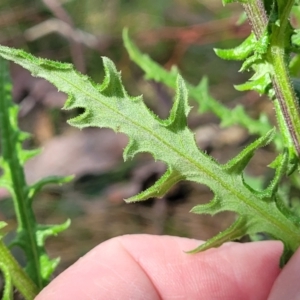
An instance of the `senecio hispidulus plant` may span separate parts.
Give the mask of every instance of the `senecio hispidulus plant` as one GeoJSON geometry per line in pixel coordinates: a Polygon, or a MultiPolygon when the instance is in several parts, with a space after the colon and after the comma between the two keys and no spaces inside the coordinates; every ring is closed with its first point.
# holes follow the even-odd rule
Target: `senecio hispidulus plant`
{"type": "MultiPolygon", "coordinates": [[[[4,299],[11,299],[13,287],[17,288],[26,299],[33,299],[37,292],[47,284],[59,260],[50,260],[44,248],[44,239],[65,229],[69,223],[54,226],[37,224],[31,205],[34,195],[47,183],[63,183],[71,178],[47,178],[31,186],[26,184],[23,168],[24,162],[37,153],[23,150],[22,143],[28,136],[17,128],[17,107],[11,102],[9,81],[5,60],[10,60],[29,70],[33,76],[42,77],[70,96],[63,109],[83,108],[84,112],[69,120],[70,125],[82,128],[91,126],[111,128],[116,132],[125,133],[129,138],[129,142],[124,152],[124,160],[129,159],[141,152],[150,152],[155,159],[164,162],[168,168],[165,174],[151,187],[137,195],[125,200],[127,203],[146,200],[151,197],[162,197],[177,181],[188,180],[207,185],[214,192],[214,199],[207,204],[198,205],[192,209],[192,213],[213,215],[223,211],[231,211],[236,213],[236,220],[231,226],[190,252],[196,253],[248,235],[254,237],[259,233],[263,233],[269,237],[283,242],[284,248],[280,264],[284,265],[300,245],[300,216],[295,203],[280,193],[281,179],[290,176],[291,186],[299,176],[300,134],[299,86],[298,69],[300,62],[300,31],[294,28],[290,21],[291,15],[296,20],[300,18],[299,0],[223,0],[224,4],[238,2],[242,5],[252,29],[251,34],[236,48],[227,50],[215,49],[216,54],[223,59],[241,61],[241,71],[251,71],[253,75],[246,83],[236,86],[239,91],[253,90],[259,93],[268,95],[274,106],[278,123],[278,129],[272,128],[265,115],[253,120],[240,105],[230,110],[209,95],[207,79],[203,78],[196,87],[185,82],[175,67],[169,72],[141,53],[131,41],[125,29],[123,36],[125,46],[130,56],[143,70],[147,78],[163,83],[175,89],[176,93],[173,106],[167,119],[162,120],[149,110],[144,103],[142,97],[130,97],[122,84],[120,73],[108,58],[102,58],[106,76],[101,84],[96,84],[89,78],[77,72],[71,64],[61,63],[35,57],[21,50],[0,46],[0,56],[5,59],[0,61],[0,123],[2,156],[0,162],[3,174],[0,180],[0,185],[10,191],[14,202],[18,226],[15,240],[11,246],[17,245],[23,249],[27,259],[27,264],[24,270],[17,264],[4,243],[0,240],[0,267],[5,279],[4,299]],[[188,102],[188,95],[198,103],[200,112],[211,111],[220,118],[222,127],[237,124],[244,127],[252,134],[261,136],[236,156],[225,164],[220,164],[197,147],[193,133],[187,126],[187,119],[190,109],[188,102]],[[274,142],[279,156],[268,166],[274,169],[274,177],[264,190],[254,190],[243,176],[243,171],[257,149],[274,142]]],[[[0,228],[6,225],[1,221],[0,228]]]]}

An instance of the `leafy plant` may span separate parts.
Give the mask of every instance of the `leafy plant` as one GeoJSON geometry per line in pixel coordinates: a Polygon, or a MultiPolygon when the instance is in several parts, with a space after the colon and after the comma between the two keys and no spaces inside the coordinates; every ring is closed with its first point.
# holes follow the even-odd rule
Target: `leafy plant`
{"type": "MultiPolygon", "coordinates": [[[[8,250],[3,242],[0,239],[0,268],[4,274],[6,279],[6,285],[4,297],[8,297],[12,290],[12,284],[19,289],[26,299],[32,299],[38,290],[42,289],[49,281],[51,275],[59,262],[59,259],[51,260],[48,256],[44,247],[46,238],[50,236],[56,235],[67,228],[70,222],[68,221],[61,225],[42,225],[37,223],[32,208],[32,202],[37,192],[46,184],[55,183],[61,184],[70,180],[72,177],[61,178],[57,177],[53,177],[45,178],[30,186],[26,184],[23,166],[26,161],[39,153],[39,151],[22,149],[22,144],[29,136],[28,134],[20,131],[17,125],[18,107],[12,102],[11,95],[11,86],[9,78],[7,63],[1,57],[0,64],[0,128],[1,136],[2,156],[0,160],[0,166],[3,171],[3,175],[0,179],[0,186],[5,188],[10,192],[14,205],[18,225],[15,238],[9,247],[18,246],[24,251],[27,262],[25,269],[26,273],[21,269],[8,250]]],[[[0,222],[0,229],[6,224],[0,222]]]]}
{"type": "MultiPolygon", "coordinates": [[[[152,197],[161,197],[177,182],[187,180],[207,185],[214,193],[214,199],[207,204],[198,205],[191,210],[195,213],[212,215],[224,211],[236,212],[237,219],[231,226],[191,252],[195,253],[247,235],[253,236],[262,232],[275,239],[281,240],[284,245],[284,252],[281,258],[281,265],[285,264],[300,245],[300,218],[296,210],[288,205],[279,189],[282,178],[286,176],[298,176],[298,165],[300,150],[300,113],[297,95],[298,91],[298,81],[290,77],[290,69],[295,73],[299,50],[299,32],[293,29],[289,21],[290,14],[299,2],[290,0],[239,0],[244,8],[252,27],[252,33],[242,44],[233,49],[225,50],[215,49],[216,54],[224,59],[244,61],[240,71],[252,70],[254,75],[245,83],[235,87],[241,91],[252,90],[269,96],[275,107],[279,130],[273,129],[264,114],[257,120],[250,118],[242,107],[229,110],[209,95],[206,77],[196,87],[186,83],[176,68],[168,72],[139,51],[130,40],[127,31],[124,31],[124,42],[130,56],[144,71],[147,77],[163,83],[175,89],[176,95],[168,119],[161,119],[148,109],[144,103],[142,97],[131,97],[126,91],[122,83],[120,74],[111,60],[103,58],[105,77],[101,85],[74,70],[72,65],[35,57],[21,50],[0,46],[0,56],[16,63],[27,69],[35,76],[44,78],[70,96],[63,109],[83,108],[84,112],[69,120],[69,124],[81,128],[92,126],[110,128],[117,132],[125,133],[129,138],[129,142],[124,152],[124,160],[129,159],[142,152],[150,152],[156,160],[163,161],[167,166],[167,171],[154,185],[141,193],[126,200],[126,202],[142,201],[152,197]],[[220,164],[197,147],[193,134],[186,124],[190,108],[188,101],[188,94],[199,103],[201,113],[209,109],[220,118],[223,126],[239,124],[260,137],[225,164],[220,164]],[[259,191],[250,186],[244,178],[243,171],[258,148],[268,144],[276,140],[278,155],[270,167],[275,169],[274,177],[266,188],[259,191]]],[[[45,180],[31,187],[26,185],[22,171],[22,165],[32,154],[21,149],[21,143],[26,137],[16,129],[16,108],[9,102],[5,86],[6,79],[2,79],[1,106],[1,119],[3,158],[1,163],[4,173],[0,183],[11,191],[14,199],[19,225],[16,242],[23,247],[28,259],[28,274],[40,288],[46,283],[56,263],[50,262],[42,248],[44,238],[65,228],[67,224],[53,227],[37,225],[29,204],[34,194],[46,183],[61,180],[53,179],[45,180]],[[41,267],[45,261],[48,265],[47,271],[41,267]],[[24,243],[31,240],[31,246],[24,243]]],[[[7,292],[14,281],[9,267],[0,261],[0,266],[7,279],[7,292]]],[[[235,1],[223,0],[224,5],[235,1]]]]}

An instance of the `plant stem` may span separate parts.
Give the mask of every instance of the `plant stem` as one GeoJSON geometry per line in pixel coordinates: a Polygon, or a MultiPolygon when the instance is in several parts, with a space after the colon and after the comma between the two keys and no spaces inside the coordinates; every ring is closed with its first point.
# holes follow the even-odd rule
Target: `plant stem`
{"type": "Polygon", "coordinates": [[[257,39],[258,41],[265,31],[267,27],[268,21],[268,17],[264,8],[264,3],[260,0],[253,0],[246,4],[243,4],[244,9],[246,13],[250,24],[257,39]]]}
{"type": "MultiPolygon", "coordinates": [[[[286,60],[286,34],[289,24],[289,17],[291,9],[294,3],[294,0],[286,0],[283,2],[278,3],[280,11],[280,25],[273,23],[271,28],[272,32],[267,56],[271,69],[271,78],[276,97],[279,103],[280,104],[276,107],[280,109],[285,121],[285,125],[289,133],[289,137],[285,139],[288,140],[290,145],[285,145],[294,153],[300,158],[300,131],[298,130],[300,127],[300,112],[298,102],[289,73],[288,66],[286,60]]],[[[248,17],[254,33],[258,41],[267,29],[268,25],[268,17],[264,8],[263,0],[253,0],[248,3],[243,5],[248,17]]]]}
{"type": "Polygon", "coordinates": [[[9,188],[14,204],[14,208],[18,224],[17,233],[24,239],[21,240],[17,238],[17,242],[22,243],[23,249],[26,255],[27,261],[30,262],[30,276],[40,289],[43,287],[43,281],[41,275],[41,268],[38,254],[39,250],[39,246],[35,237],[35,218],[28,195],[28,187],[26,183],[24,172],[21,161],[21,155],[20,144],[21,135],[20,131],[17,127],[17,115],[18,111],[16,106],[11,102],[11,89],[9,76],[7,62],[1,59],[0,64],[0,135],[2,151],[4,174],[13,186],[13,190],[10,186],[9,188]],[[26,240],[27,246],[23,241],[26,240]]]}
{"type": "Polygon", "coordinates": [[[13,285],[14,285],[23,296],[26,300],[31,300],[35,298],[35,297],[38,293],[38,289],[36,286],[23,270],[15,259],[7,248],[3,241],[0,240],[0,265],[4,265],[9,272],[12,280],[13,285]]]}

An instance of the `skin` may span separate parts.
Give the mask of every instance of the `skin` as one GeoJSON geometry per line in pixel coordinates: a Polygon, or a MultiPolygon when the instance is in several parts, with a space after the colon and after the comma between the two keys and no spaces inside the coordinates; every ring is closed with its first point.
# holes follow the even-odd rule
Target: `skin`
{"type": "Polygon", "coordinates": [[[237,243],[227,243],[220,247],[196,254],[187,254],[183,251],[191,250],[199,245],[199,241],[183,238],[167,236],[137,235],[126,235],[109,240],[97,246],[56,278],[37,296],[36,300],[54,300],[125,299],[139,300],[174,299],[211,299],[267,300],[300,299],[300,289],[298,283],[300,272],[300,251],[296,252],[284,269],[280,271],[279,264],[279,259],[283,249],[282,243],[274,241],[256,242],[243,244],[237,243]]]}

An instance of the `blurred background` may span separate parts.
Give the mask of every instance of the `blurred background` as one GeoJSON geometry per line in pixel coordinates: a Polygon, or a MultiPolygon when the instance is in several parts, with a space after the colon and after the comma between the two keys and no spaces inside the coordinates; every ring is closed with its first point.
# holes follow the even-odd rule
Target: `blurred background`
{"type": "MultiPolygon", "coordinates": [[[[122,42],[122,29],[127,27],[131,37],[138,47],[167,69],[176,64],[185,79],[194,84],[198,83],[204,75],[209,77],[211,95],[229,107],[242,103],[250,115],[256,117],[263,111],[273,120],[272,104],[252,92],[239,94],[232,86],[243,82],[250,75],[238,73],[240,63],[222,61],[214,55],[213,47],[228,48],[238,44],[250,33],[248,23],[238,24],[241,14],[241,6],[233,4],[223,7],[221,1],[201,0],[166,0],[162,1],[144,0],[0,0],[0,43],[29,51],[35,55],[74,64],[78,70],[92,77],[94,81],[101,82],[103,78],[102,56],[106,56],[113,60],[122,74],[124,84],[131,95],[143,94],[147,105],[162,118],[166,117],[172,104],[173,91],[162,85],[144,79],[142,71],[130,61],[122,42]]],[[[188,212],[193,206],[211,200],[212,194],[207,187],[187,182],[178,183],[163,199],[153,199],[139,204],[124,204],[123,199],[140,192],[155,182],[164,171],[164,165],[153,160],[149,154],[138,155],[133,161],[123,162],[122,152],[127,142],[126,136],[105,129],[89,128],[81,131],[66,124],[67,119],[74,116],[77,112],[61,111],[67,97],[44,80],[31,77],[28,72],[15,65],[11,65],[14,101],[20,105],[19,123],[22,130],[32,133],[32,138],[25,143],[26,148],[42,148],[42,153],[26,164],[26,174],[29,184],[47,175],[75,175],[74,181],[64,186],[49,186],[35,198],[34,207],[39,221],[46,224],[61,223],[70,217],[72,226],[57,237],[48,240],[47,248],[51,257],[60,256],[62,261],[55,273],[59,273],[96,245],[108,239],[119,235],[137,233],[177,235],[199,239],[207,239],[232,223],[234,216],[230,213],[224,213],[214,217],[194,215],[188,212]]],[[[201,148],[221,162],[225,162],[239,152],[253,137],[249,137],[247,131],[237,126],[224,129],[219,127],[219,120],[210,113],[200,115],[197,111],[197,104],[191,100],[192,110],[189,121],[190,126],[196,133],[196,140],[201,148]]],[[[247,174],[255,176],[267,175],[266,164],[275,157],[271,147],[258,150],[247,169],[247,174]]],[[[16,228],[12,204],[6,191],[0,189],[0,219],[8,222],[10,230],[16,228]]]]}

